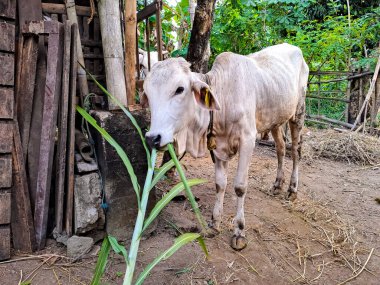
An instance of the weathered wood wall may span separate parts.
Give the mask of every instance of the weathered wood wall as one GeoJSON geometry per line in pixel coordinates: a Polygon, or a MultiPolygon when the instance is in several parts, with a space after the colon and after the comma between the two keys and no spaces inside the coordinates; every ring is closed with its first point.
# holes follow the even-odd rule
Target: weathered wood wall
{"type": "Polygon", "coordinates": [[[14,73],[15,51],[15,29],[16,7],[16,0],[0,0],[0,91],[0,179],[0,260],[2,260],[10,258],[10,246],[11,242],[10,233],[11,210],[12,165],[13,131],[14,99],[14,73]]]}

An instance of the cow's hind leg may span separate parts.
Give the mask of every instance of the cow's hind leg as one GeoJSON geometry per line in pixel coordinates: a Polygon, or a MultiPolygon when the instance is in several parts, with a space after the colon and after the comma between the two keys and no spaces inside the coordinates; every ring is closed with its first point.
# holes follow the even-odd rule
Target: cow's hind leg
{"type": "Polygon", "coordinates": [[[212,226],[213,231],[211,230],[208,235],[211,236],[216,234],[220,232],[220,227],[222,219],[223,213],[223,205],[225,192],[227,184],[227,173],[228,163],[227,161],[223,161],[215,157],[215,171],[216,193],[216,200],[212,216],[212,223],[211,228],[212,226]]]}
{"type": "Polygon", "coordinates": [[[296,115],[289,121],[289,125],[291,133],[292,141],[292,148],[291,150],[293,162],[293,168],[289,185],[287,197],[289,200],[293,201],[297,198],[298,182],[298,173],[299,161],[301,157],[302,135],[301,133],[304,122],[304,105],[302,105],[297,111],[296,115]]]}
{"type": "Polygon", "coordinates": [[[234,234],[231,240],[231,247],[236,250],[240,250],[244,249],[247,245],[247,240],[245,236],[245,227],[244,206],[244,202],[246,194],[248,183],[248,171],[253,151],[255,144],[255,137],[251,138],[245,138],[240,140],[241,142],[239,154],[239,158],[237,171],[234,184],[235,192],[237,196],[237,211],[236,215],[234,219],[234,234]]]}
{"type": "Polygon", "coordinates": [[[272,193],[275,195],[279,194],[282,190],[283,184],[285,180],[284,177],[283,164],[285,153],[285,144],[282,131],[281,128],[283,127],[279,126],[272,129],[271,132],[275,142],[277,155],[278,163],[277,174],[275,182],[273,186],[272,187],[272,193]]]}

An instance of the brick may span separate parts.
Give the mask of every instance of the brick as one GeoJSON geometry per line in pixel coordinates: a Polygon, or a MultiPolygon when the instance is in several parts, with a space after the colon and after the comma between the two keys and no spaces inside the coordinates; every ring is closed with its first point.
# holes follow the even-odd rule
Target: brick
{"type": "Polygon", "coordinates": [[[14,55],[12,54],[0,54],[0,85],[8,85],[10,86],[14,84],[14,55]]]}
{"type": "Polygon", "coordinates": [[[10,258],[10,226],[8,225],[6,226],[0,226],[0,261],[5,260],[10,258]]]}
{"type": "Polygon", "coordinates": [[[12,158],[11,154],[5,154],[7,155],[2,154],[1,156],[0,154],[0,188],[10,188],[12,185],[12,158]]]}
{"type": "Polygon", "coordinates": [[[10,153],[12,152],[13,142],[13,126],[12,122],[10,122],[0,121],[0,154],[3,153],[10,153]]]}
{"type": "Polygon", "coordinates": [[[0,87],[0,103],[1,101],[0,108],[0,119],[13,119],[14,111],[14,92],[13,88],[8,88],[0,87]]]}
{"type": "Polygon", "coordinates": [[[14,52],[15,50],[15,26],[12,24],[5,22],[0,22],[0,50],[10,52],[14,52]]]}
{"type": "Polygon", "coordinates": [[[0,225],[3,224],[8,224],[12,221],[10,219],[11,217],[11,193],[3,190],[0,190],[0,225]]]}

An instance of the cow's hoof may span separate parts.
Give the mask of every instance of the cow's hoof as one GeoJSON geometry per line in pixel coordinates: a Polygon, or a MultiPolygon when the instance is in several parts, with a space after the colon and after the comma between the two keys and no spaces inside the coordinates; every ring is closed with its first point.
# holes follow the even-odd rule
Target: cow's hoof
{"type": "Polygon", "coordinates": [[[220,232],[219,230],[213,227],[208,227],[208,228],[203,230],[202,233],[203,237],[212,238],[218,235],[220,232]]]}
{"type": "Polygon", "coordinates": [[[272,187],[270,192],[271,194],[276,196],[277,195],[278,195],[282,192],[282,188],[275,185],[278,183],[275,183],[272,187]]]}
{"type": "Polygon", "coordinates": [[[297,192],[288,191],[287,194],[286,199],[292,202],[296,200],[297,198],[297,192]]]}
{"type": "Polygon", "coordinates": [[[233,249],[239,251],[243,249],[247,246],[248,242],[248,240],[243,236],[239,236],[233,235],[233,237],[231,239],[231,244],[230,244],[233,249]]]}

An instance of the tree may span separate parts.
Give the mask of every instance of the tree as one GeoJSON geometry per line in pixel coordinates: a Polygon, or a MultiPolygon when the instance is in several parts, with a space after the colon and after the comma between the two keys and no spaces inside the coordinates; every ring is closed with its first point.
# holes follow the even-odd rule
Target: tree
{"type": "Polygon", "coordinates": [[[211,30],[213,22],[213,17],[215,5],[216,0],[197,0],[197,6],[195,12],[194,19],[188,50],[187,57],[187,61],[191,62],[191,69],[196,72],[200,72],[205,73],[208,69],[208,62],[211,54],[210,49],[210,38],[211,30]]]}

